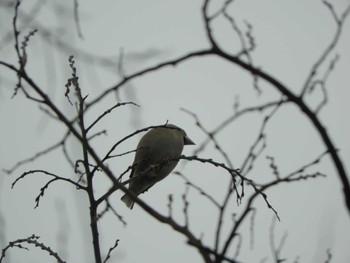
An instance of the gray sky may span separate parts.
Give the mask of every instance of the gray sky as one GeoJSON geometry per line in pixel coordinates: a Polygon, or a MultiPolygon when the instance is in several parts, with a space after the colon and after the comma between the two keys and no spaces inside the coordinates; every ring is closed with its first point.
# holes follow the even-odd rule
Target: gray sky
{"type": "MultiPolygon", "coordinates": [[[[204,29],[201,13],[202,1],[109,1],[100,2],[92,1],[79,1],[80,23],[84,39],[78,39],[71,8],[71,1],[48,1],[38,12],[25,31],[35,28],[42,24],[66,43],[76,48],[102,57],[117,59],[122,48],[124,53],[124,73],[130,74],[139,70],[209,46],[204,29]],[[68,11],[63,14],[57,9],[66,6],[68,11]]],[[[123,88],[118,94],[121,101],[134,101],[142,107],[126,106],[112,113],[96,127],[96,131],[108,129],[108,136],[96,138],[94,145],[101,156],[118,140],[138,128],[170,121],[184,128],[197,145],[205,139],[205,135],[196,127],[192,117],[180,110],[181,106],[196,113],[206,128],[211,130],[232,114],[235,97],[239,96],[242,108],[281,98],[267,83],[259,82],[264,93],[259,97],[253,87],[250,75],[234,65],[214,57],[201,57],[142,76],[123,88]]],[[[0,215],[3,221],[2,230],[6,242],[36,234],[41,236],[41,241],[60,252],[67,262],[93,262],[86,195],[62,183],[55,184],[47,191],[38,208],[34,210],[35,199],[47,179],[39,174],[23,180],[14,189],[10,189],[14,179],[24,171],[40,168],[68,176],[73,175],[61,154],[57,152],[20,168],[11,177],[1,172],[0,181],[0,215]]],[[[328,9],[319,1],[271,1],[237,1],[228,9],[240,27],[245,28],[245,19],[252,25],[257,47],[253,54],[253,62],[296,92],[300,91],[312,65],[330,41],[335,32],[335,23],[328,9]]],[[[345,262],[350,256],[348,245],[350,241],[349,215],[345,210],[340,184],[331,160],[326,156],[320,165],[310,170],[326,173],[327,178],[282,185],[268,192],[267,197],[282,219],[276,223],[276,243],[286,231],[288,235],[282,254],[290,263],[299,255],[299,262],[323,262],[326,258],[326,252],[329,247],[333,255],[332,262],[345,262]]],[[[128,224],[126,228],[110,212],[99,222],[103,255],[120,238],[120,242],[111,262],[201,262],[200,254],[186,244],[186,240],[167,226],[158,223],[137,206],[131,212],[120,203],[121,192],[112,195],[111,201],[128,224]]],[[[51,120],[21,94],[12,99],[15,76],[0,66],[0,119],[2,123],[2,135],[0,139],[1,168],[8,168],[59,140],[65,130],[56,121],[51,120]]],[[[67,56],[75,54],[81,86],[90,99],[119,81],[116,65],[105,67],[97,63],[88,62],[75,51],[59,52],[40,37],[36,36],[30,41],[28,69],[33,77],[68,115],[73,116],[75,108],[70,106],[64,96],[64,86],[70,75],[67,56]]],[[[287,174],[315,159],[325,149],[313,127],[294,106],[289,105],[279,110],[267,127],[267,148],[250,175],[251,179],[263,182],[272,178],[266,155],[274,156],[281,174],[287,174]]],[[[338,54],[340,58],[327,83],[329,103],[321,112],[320,117],[338,148],[346,169],[350,153],[349,137],[350,127],[346,114],[349,108],[350,29],[347,21],[340,41],[330,59],[338,54]]],[[[218,139],[236,167],[240,167],[258,133],[264,115],[255,113],[237,121],[219,135],[218,139]]],[[[249,219],[241,230],[244,238],[239,259],[245,262],[258,262],[265,257],[272,263],[269,240],[269,229],[274,215],[261,198],[254,206],[258,208],[254,230],[254,250],[250,249],[249,219]]],[[[174,217],[183,221],[181,196],[185,190],[184,182],[176,175],[172,175],[140,197],[150,205],[166,215],[168,195],[174,194],[174,217]]],[[[207,165],[182,161],[177,167],[191,180],[221,201],[228,178],[226,174],[207,165]]],[[[196,236],[203,235],[203,241],[211,247],[217,218],[216,210],[201,199],[196,191],[190,190],[190,226],[196,236]]],[[[213,24],[215,36],[222,48],[234,52],[240,49],[238,40],[227,21],[220,17],[213,24]]],[[[14,249],[10,255],[11,262],[55,262],[41,251],[34,249],[18,252],[14,249]]],[[[112,94],[89,112],[86,121],[92,121],[115,102],[116,95],[112,94]]],[[[109,167],[118,175],[134,160],[131,154],[109,163],[109,167]]],[[[13,44],[3,44],[0,51],[0,60],[16,62],[13,44]]],[[[12,13],[2,8],[0,18],[2,35],[11,27],[12,13]]],[[[220,163],[222,158],[211,145],[199,155],[205,158],[217,158],[220,163]]],[[[109,186],[109,181],[101,176],[96,182],[96,194],[102,194],[109,186]]],[[[136,148],[138,138],[134,138],[121,145],[118,153],[136,148]]],[[[306,98],[310,105],[317,105],[322,97],[318,91],[306,98]]],[[[79,145],[72,141],[69,146],[71,154],[80,159],[79,145]]],[[[20,10],[28,14],[37,1],[23,2],[20,10]]],[[[349,1],[333,1],[337,13],[343,11],[349,1]]],[[[231,213],[240,212],[244,206],[244,199],[240,208],[232,201],[231,213]]],[[[183,153],[190,156],[194,148],[186,147],[183,153]]],[[[215,11],[222,1],[218,1],[210,10],[215,11]]],[[[231,222],[228,217],[224,228],[228,230],[231,222]]]]}

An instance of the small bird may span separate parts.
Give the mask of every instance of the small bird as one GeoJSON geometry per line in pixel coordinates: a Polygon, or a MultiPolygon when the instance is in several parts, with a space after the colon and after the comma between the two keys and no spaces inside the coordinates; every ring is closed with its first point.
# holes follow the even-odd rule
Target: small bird
{"type": "MultiPolygon", "coordinates": [[[[155,184],[163,179],[170,174],[172,170],[176,167],[178,160],[172,160],[181,156],[184,145],[194,145],[194,143],[186,134],[184,130],[172,124],[167,124],[163,127],[154,128],[149,131],[143,136],[138,144],[133,165],[133,171],[131,171],[129,189],[138,195],[146,191],[155,184]]],[[[125,194],[121,199],[131,210],[133,208],[134,202],[130,197],[125,194]]]]}

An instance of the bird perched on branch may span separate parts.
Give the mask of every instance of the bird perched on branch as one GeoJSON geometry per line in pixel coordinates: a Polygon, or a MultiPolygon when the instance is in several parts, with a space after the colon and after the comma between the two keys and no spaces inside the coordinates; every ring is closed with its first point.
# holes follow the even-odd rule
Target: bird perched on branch
{"type": "MultiPolygon", "coordinates": [[[[184,130],[172,124],[168,124],[163,127],[154,128],[149,131],[143,136],[138,144],[133,165],[133,170],[130,177],[129,189],[137,195],[138,195],[146,191],[156,183],[168,176],[176,166],[179,161],[175,159],[180,157],[183,149],[184,145],[194,145],[194,143],[186,134],[184,130]]],[[[121,199],[131,210],[133,208],[134,202],[126,193],[121,199]]]]}

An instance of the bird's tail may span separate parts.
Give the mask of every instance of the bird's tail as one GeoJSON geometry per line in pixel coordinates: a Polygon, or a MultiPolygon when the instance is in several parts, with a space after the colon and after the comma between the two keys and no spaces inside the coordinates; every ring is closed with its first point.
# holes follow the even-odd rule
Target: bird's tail
{"type": "Polygon", "coordinates": [[[132,209],[134,205],[134,201],[128,196],[127,195],[123,195],[121,199],[126,205],[128,208],[132,209]]]}

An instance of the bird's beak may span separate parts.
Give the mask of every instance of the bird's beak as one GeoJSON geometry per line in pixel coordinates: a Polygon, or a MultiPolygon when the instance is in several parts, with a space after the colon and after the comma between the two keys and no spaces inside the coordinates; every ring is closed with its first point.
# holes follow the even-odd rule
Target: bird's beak
{"type": "Polygon", "coordinates": [[[195,145],[195,143],[186,135],[184,138],[184,145],[195,145]]]}

